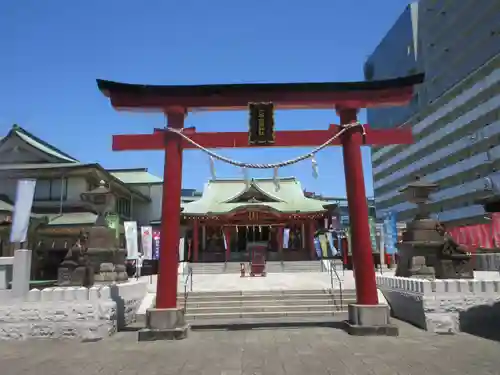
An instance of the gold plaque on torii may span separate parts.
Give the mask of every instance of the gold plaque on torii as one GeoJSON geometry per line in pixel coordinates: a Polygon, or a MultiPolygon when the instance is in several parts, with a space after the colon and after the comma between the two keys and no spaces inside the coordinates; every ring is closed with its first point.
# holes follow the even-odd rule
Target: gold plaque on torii
{"type": "Polygon", "coordinates": [[[274,103],[249,103],[249,145],[271,145],[275,143],[274,103]]]}

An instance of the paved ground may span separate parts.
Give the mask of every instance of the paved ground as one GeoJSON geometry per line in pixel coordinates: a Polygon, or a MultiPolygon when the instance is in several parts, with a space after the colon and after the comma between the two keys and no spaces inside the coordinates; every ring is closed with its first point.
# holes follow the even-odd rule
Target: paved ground
{"type": "MultiPolygon", "coordinates": [[[[251,277],[249,276],[242,278],[237,274],[195,274],[193,277],[193,291],[244,291],[273,290],[312,290],[327,289],[331,287],[330,275],[326,272],[305,272],[303,273],[271,273],[264,277],[251,277]]],[[[355,289],[355,283],[353,271],[338,272],[340,280],[342,281],[342,289],[355,289]]],[[[156,290],[156,275],[151,277],[147,276],[145,278],[151,281],[147,291],[154,293],[156,290]]],[[[184,290],[184,278],[179,274],[179,283],[178,290],[184,290]]],[[[383,275],[393,275],[395,271],[384,271],[383,275]]],[[[338,280],[334,277],[334,288],[338,288],[338,280]]]]}
{"type": "MultiPolygon", "coordinates": [[[[193,291],[248,291],[271,290],[312,290],[327,289],[331,287],[331,282],[329,272],[305,272],[303,273],[271,273],[264,277],[246,277],[242,278],[237,274],[195,274],[193,277],[193,291]]],[[[346,271],[339,270],[338,275],[342,283],[342,289],[355,289],[355,282],[353,271],[346,270],[346,271]]],[[[495,280],[500,279],[500,272],[481,272],[475,272],[475,279],[495,280]]],[[[148,291],[151,293],[156,293],[156,275],[151,277],[147,276],[143,277],[149,281],[148,291]]],[[[382,272],[376,271],[376,275],[384,275],[389,276],[394,275],[394,269],[389,269],[382,272]]],[[[184,276],[179,275],[178,291],[184,291],[184,276]]],[[[334,288],[339,289],[339,283],[335,276],[334,281],[334,288]]]]}
{"type": "Polygon", "coordinates": [[[287,330],[221,331],[192,332],[187,340],[176,342],[160,342],[142,343],[136,342],[136,332],[123,332],[109,339],[95,343],[58,342],[52,341],[18,342],[0,342],[0,373],[7,375],[108,375],[117,374],[168,375],[173,374],[222,375],[245,374],[300,375],[347,374],[351,375],[404,374],[418,375],[477,374],[500,374],[500,343],[466,335],[448,336],[435,336],[401,323],[401,336],[397,338],[377,337],[366,338],[349,336],[340,330],[331,328],[310,328],[287,330]]]}

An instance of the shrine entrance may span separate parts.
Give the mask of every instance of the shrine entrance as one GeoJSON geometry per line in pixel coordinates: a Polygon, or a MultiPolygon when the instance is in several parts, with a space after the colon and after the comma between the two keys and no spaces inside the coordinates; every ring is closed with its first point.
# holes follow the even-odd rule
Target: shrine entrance
{"type": "Polygon", "coordinates": [[[342,145],[346,186],[352,236],[352,248],[357,300],[357,304],[350,306],[349,326],[351,333],[358,332],[358,328],[367,328],[369,332],[382,332],[380,328],[388,324],[388,310],[379,310],[368,218],[368,212],[361,154],[361,146],[366,145],[377,147],[396,144],[409,144],[413,142],[410,128],[399,128],[376,130],[357,122],[359,108],[405,105],[412,99],[414,85],[423,83],[423,74],[382,81],[329,83],[253,84],[202,85],[196,86],[159,86],[128,84],[98,80],[98,87],[116,109],[159,111],[165,114],[167,123],[165,128],[155,129],[152,134],[118,135],[113,137],[113,150],[165,150],[165,156],[159,272],[156,301],[156,308],[151,314],[171,314],[177,307],[177,251],[179,236],[181,210],[182,158],[183,150],[198,149],[221,161],[241,168],[276,169],[307,159],[314,159],[314,154],[329,146],[342,145]],[[191,110],[250,110],[249,132],[199,132],[194,128],[184,128],[185,118],[191,110]],[[326,130],[274,131],[274,110],[305,109],[335,109],[340,119],[340,125],[330,125],[326,130]],[[290,161],[272,164],[256,164],[239,162],[217,155],[212,149],[223,148],[274,147],[316,147],[309,153],[290,161]]]}

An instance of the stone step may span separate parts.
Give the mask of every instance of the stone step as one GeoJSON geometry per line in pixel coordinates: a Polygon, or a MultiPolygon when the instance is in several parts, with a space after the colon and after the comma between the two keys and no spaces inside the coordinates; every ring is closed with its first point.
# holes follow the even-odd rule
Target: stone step
{"type": "Polygon", "coordinates": [[[211,318],[192,320],[189,321],[192,330],[213,330],[236,329],[242,330],[247,329],[262,329],[285,328],[315,327],[340,328],[344,327],[344,322],[347,318],[347,313],[343,312],[339,312],[333,316],[329,315],[324,316],[320,315],[307,316],[263,317],[251,318],[247,317],[243,318],[239,317],[231,319],[223,319],[211,318]]]}
{"type": "MultiPolygon", "coordinates": [[[[268,273],[297,272],[319,272],[324,271],[322,267],[321,261],[290,261],[284,262],[274,261],[266,262],[266,270],[268,273]]],[[[228,263],[192,263],[191,265],[194,274],[218,274],[227,273],[231,274],[236,273],[240,273],[240,263],[236,262],[230,262],[228,263]]],[[[244,262],[244,263],[248,274],[248,262],[244,262]]],[[[335,263],[341,265],[341,261],[335,263]]]]}
{"type": "MultiPolygon", "coordinates": [[[[189,298],[202,298],[215,299],[220,297],[224,298],[239,297],[255,297],[264,296],[269,297],[292,296],[304,296],[308,295],[313,296],[327,296],[340,294],[340,290],[323,289],[289,290],[283,289],[285,290],[270,290],[228,291],[207,291],[189,292],[189,298]]],[[[342,289],[342,295],[356,294],[355,289],[342,289]]],[[[178,293],[178,297],[184,297],[184,293],[178,293]]]]}
{"type": "MultiPolygon", "coordinates": [[[[253,295],[237,296],[233,295],[213,297],[207,296],[192,296],[188,294],[187,298],[189,302],[197,303],[204,302],[214,302],[225,303],[231,301],[244,303],[250,301],[276,301],[299,300],[328,300],[334,298],[340,298],[341,293],[335,293],[331,294],[314,294],[292,295],[288,294],[280,295],[270,295],[266,294],[258,295],[253,295]]],[[[356,293],[342,293],[342,299],[352,299],[356,298],[356,293]]],[[[184,301],[185,296],[178,296],[178,301],[184,301]]]]}
{"type": "Polygon", "coordinates": [[[195,320],[194,321],[206,319],[221,319],[230,320],[237,319],[260,318],[258,319],[267,318],[301,317],[308,317],[308,318],[321,316],[322,317],[331,317],[336,316],[339,314],[344,314],[348,311],[346,309],[342,311],[285,311],[263,312],[237,312],[229,313],[225,312],[219,313],[207,313],[191,314],[188,310],[186,317],[187,322],[195,320]]]}
{"type": "MultiPolygon", "coordinates": [[[[333,304],[319,304],[291,305],[285,306],[281,305],[247,306],[229,306],[205,307],[187,307],[187,316],[196,316],[202,314],[232,314],[263,313],[267,312],[272,313],[287,312],[285,313],[298,312],[307,312],[314,311],[318,312],[322,311],[327,313],[339,311],[341,307],[339,302],[339,305],[333,304]]],[[[345,308],[347,305],[342,304],[345,308]]]]}
{"type": "MultiPolygon", "coordinates": [[[[336,295],[337,296],[320,299],[296,299],[274,300],[269,299],[265,300],[229,300],[221,302],[222,301],[193,301],[188,299],[187,303],[188,309],[195,308],[225,307],[243,307],[245,308],[265,306],[290,306],[292,309],[294,306],[307,305],[334,305],[340,303],[340,296],[336,295]]],[[[347,298],[343,297],[342,302],[345,304],[354,303],[356,300],[355,296],[347,298]]],[[[184,301],[182,300],[179,302],[183,305],[184,301]]]]}

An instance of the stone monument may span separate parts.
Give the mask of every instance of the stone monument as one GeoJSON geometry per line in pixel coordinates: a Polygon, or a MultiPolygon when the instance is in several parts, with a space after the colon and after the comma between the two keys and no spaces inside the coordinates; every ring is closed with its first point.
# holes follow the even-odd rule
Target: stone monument
{"type": "Polygon", "coordinates": [[[84,237],[85,256],[79,260],[75,259],[73,248],[80,249],[82,243],[80,238],[70,251],[60,267],[58,281],[59,285],[67,286],[72,282],[67,280],[72,272],[82,265],[78,262],[85,260],[85,266],[91,268],[94,280],[97,282],[113,282],[126,281],[128,278],[125,268],[126,250],[118,248],[118,240],[116,237],[116,230],[108,227],[106,220],[106,215],[114,201],[114,196],[106,185],[104,181],[101,181],[98,187],[90,191],[81,194],[81,199],[88,204],[98,214],[94,225],[79,237],[84,237]]]}
{"type": "Polygon", "coordinates": [[[414,181],[400,191],[407,196],[408,201],[417,205],[417,213],[413,221],[407,223],[407,228],[403,235],[402,241],[396,245],[399,253],[399,260],[395,276],[404,277],[435,279],[473,278],[473,271],[470,254],[447,234],[444,225],[437,220],[430,218],[427,206],[430,193],[438,188],[437,184],[424,182],[418,175],[414,181]]]}

